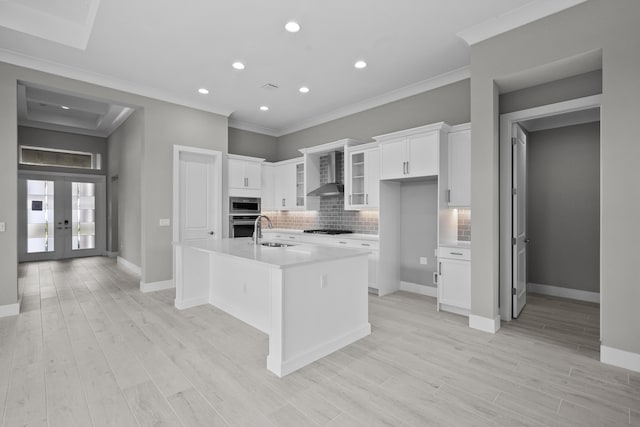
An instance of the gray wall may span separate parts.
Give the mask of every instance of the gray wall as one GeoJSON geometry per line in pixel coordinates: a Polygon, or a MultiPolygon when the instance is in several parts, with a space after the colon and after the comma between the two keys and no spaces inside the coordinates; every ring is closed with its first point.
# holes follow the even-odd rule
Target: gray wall
{"type": "Polygon", "coordinates": [[[640,297],[639,252],[636,245],[640,238],[640,229],[631,226],[640,216],[640,187],[637,183],[640,148],[634,126],[640,116],[640,56],[632,53],[640,51],[640,1],[621,1],[591,0],[582,4],[471,46],[471,111],[473,138],[471,159],[472,175],[473,235],[471,311],[473,315],[493,319],[498,315],[499,220],[498,189],[498,93],[495,83],[497,79],[567,58],[601,49],[603,54],[601,159],[601,288],[602,344],[609,347],[640,354],[640,339],[636,325],[640,324],[640,311],[636,308],[640,297]]]}
{"type": "Polygon", "coordinates": [[[400,231],[401,237],[400,280],[433,287],[432,273],[436,270],[434,252],[437,247],[438,195],[438,180],[407,182],[401,184],[401,222],[400,231]],[[420,256],[426,256],[428,260],[428,265],[419,265],[420,256]]]}
{"type": "Polygon", "coordinates": [[[18,145],[24,145],[67,150],[89,152],[101,155],[101,170],[95,170],[68,168],[52,167],[32,165],[19,165],[19,169],[24,170],[33,170],[72,173],[95,174],[106,175],[108,166],[107,145],[107,138],[76,134],[21,126],[18,126],[18,145]]]}
{"type": "Polygon", "coordinates": [[[543,84],[538,85],[507,93],[501,94],[499,98],[499,110],[501,114],[527,109],[559,102],[603,93],[602,92],[602,70],[597,70],[543,84]]]}
{"type": "MultiPolygon", "coordinates": [[[[140,202],[141,254],[142,282],[169,281],[172,277],[172,239],[170,227],[158,227],[159,218],[172,218],[172,167],[173,145],[178,144],[227,152],[228,142],[227,117],[107,88],[0,62],[0,138],[5,155],[0,156],[0,197],[4,200],[17,201],[17,164],[15,155],[17,142],[17,110],[16,87],[18,80],[22,80],[103,99],[144,109],[144,125],[142,155],[140,166],[141,180],[140,202]]],[[[0,250],[3,254],[0,264],[0,305],[15,303],[17,299],[17,264],[16,203],[12,202],[0,206],[0,221],[6,221],[8,231],[0,236],[0,250]]]]}
{"type": "Polygon", "coordinates": [[[527,196],[527,233],[531,241],[528,247],[527,270],[529,282],[594,292],[599,292],[600,196],[600,123],[585,124],[529,133],[528,137],[527,162],[528,179],[527,196]]]}
{"type": "Polygon", "coordinates": [[[299,149],[313,146],[346,138],[353,138],[363,141],[368,141],[374,136],[419,126],[443,121],[451,125],[469,122],[470,116],[469,106],[470,102],[469,80],[464,80],[452,84],[342,118],[287,135],[278,138],[278,159],[283,160],[300,157],[299,149]]]}
{"type": "Polygon", "coordinates": [[[272,136],[262,134],[234,128],[228,128],[228,135],[229,143],[228,147],[229,153],[234,154],[263,158],[270,162],[274,162],[278,160],[277,155],[277,138],[272,136]]]}
{"type": "Polygon", "coordinates": [[[117,246],[110,249],[119,252],[119,256],[137,266],[141,266],[141,172],[142,152],[144,136],[144,110],[137,109],[108,139],[110,164],[108,180],[108,205],[116,202],[117,216],[113,215],[110,219],[111,232],[117,232],[117,246]],[[117,177],[117,200],[113,200],[112,181],[113,177],[117,177]]]}

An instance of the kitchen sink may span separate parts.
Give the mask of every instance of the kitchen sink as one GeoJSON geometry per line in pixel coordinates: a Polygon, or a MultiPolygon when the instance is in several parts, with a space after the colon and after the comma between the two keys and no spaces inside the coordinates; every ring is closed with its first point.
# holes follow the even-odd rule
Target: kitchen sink
{"type": "Polygon", "coordinates": [[[273,242],[264,242],[260,245],[267,247],[277,247],[275,248],[285,247],[296,246],[294,245],[285,243],[273,242]]]}

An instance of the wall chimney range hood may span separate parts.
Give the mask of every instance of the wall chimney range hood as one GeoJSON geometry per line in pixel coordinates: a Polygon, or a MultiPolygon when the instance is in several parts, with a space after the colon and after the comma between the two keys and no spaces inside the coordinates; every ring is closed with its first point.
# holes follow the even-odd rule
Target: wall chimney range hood
{"type": "Polygon", "coordinates": [[[308,193],[307,196],[333,196],[340,195],[344,193],[344,184],[337,182],[336,151],[328,152],[328,183],[322,185],[318,188],[308,193]]]}

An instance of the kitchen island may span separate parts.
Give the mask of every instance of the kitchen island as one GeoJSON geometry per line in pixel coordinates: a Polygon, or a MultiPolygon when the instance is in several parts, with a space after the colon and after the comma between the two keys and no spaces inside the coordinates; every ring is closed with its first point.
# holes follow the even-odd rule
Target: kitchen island
{"type": "Polygon", "coordinates": [[[300,244],[284,247],[271,247],[253,244],[250,238],[238,238],[175,243],[176,292],[175,307],[182,309],[204,304],[211,304],[267,334],[269,338],[269,353],[267,359],[267,368],[280,377],[290,373],[370,334],[371,328],[368,319],[368,251],[359,249],[333,248],[318,245],[300,244]]]}

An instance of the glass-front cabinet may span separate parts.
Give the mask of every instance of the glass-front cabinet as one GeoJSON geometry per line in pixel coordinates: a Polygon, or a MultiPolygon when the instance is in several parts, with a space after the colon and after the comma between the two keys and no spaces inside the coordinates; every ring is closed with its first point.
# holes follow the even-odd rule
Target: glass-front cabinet
{"type": "Polygon", "coordinates": [[[346,161],[345,180],[345,210],[377,209],[379,205],[379,188],[380,162],[379,149],[376,143],[372,143],[345,148],[346,161]]]}

